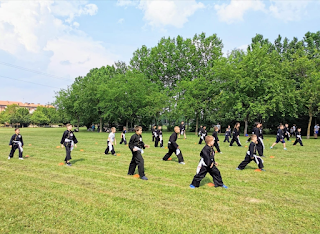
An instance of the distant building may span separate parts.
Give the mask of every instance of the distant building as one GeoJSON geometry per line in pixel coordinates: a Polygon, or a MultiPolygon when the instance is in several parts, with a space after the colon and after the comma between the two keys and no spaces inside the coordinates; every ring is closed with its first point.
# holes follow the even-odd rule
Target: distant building
{"type": "Polygon", "coordinates": [[[20,107],[26,108],[28,109],[30,114],[31,114],[36,110],[38,106],[47,107],[53,107],[54,109],[54,106],[50,105],[41,105],[39,102],[38,104],[32,103],[26,103],[10,101],[0,101],[0,112],[4,111],[6,109],[8,105],[12,105],[15,104],[19,106],[20,107]]]}

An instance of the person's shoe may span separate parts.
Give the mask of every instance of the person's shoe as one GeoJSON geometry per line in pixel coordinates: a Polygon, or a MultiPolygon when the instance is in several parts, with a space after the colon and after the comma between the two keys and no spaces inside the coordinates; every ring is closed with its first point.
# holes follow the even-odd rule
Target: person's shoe
{"type": "Polygon", "coordinates": [[[116,154],[112,154],[114,156],[118,156],[116,154]]]}
{"type": "Polygon", "coordinates": [[[71,163],[66,163],[66,166],[72,166],[71,163]]]}
{"type": "Polygon", "coordinates": [[[185,162],[180,162],[179,164],[185,165],[185,162]]]}
{"type": "Polygon", "coordinates": [[[284,148],[284,150],[287,150],[287,148],[284,148]]]}
{"type": "Polygon", "coordinates": [[[263,158],[267,157],[263,155],[259,157],[265,157],[263,158]]]}
{"type": "Polygon", "coordinates": [[[270,148],[271,149],[273,149],[272,145],[270,148]]]}
{"type": "Polygon", "coordinates": [[[193,185],[191,183],[189,187],[192,189],[194,189],[197,188],[193,185]]]}
{"type": "Polygon", "coordinates": [[[240,170],[242,169],[236,168],[236,170],[240,170]]]}
{"type": "Polygon", "coordinates": [[[261,169],[261,171],[267,171],[265,169],[261,169]]]}
{"type": "Polygon", "coordinates": [[[133,176],[133,174],[128,174],[130,173],[126,174],[129,176],[133,176]]]}
{"type": "Polygon", "coordinates": [[[9,160],[12,158],[9,156],[8,159],[9,160]]]}
{"type": "Polygon", "coordinates": [[[223,186],[222,187],[226,189],[228,189],[228,187],[227,186],[223,184],[223,186]]]}
{"type": "Polygon", "coordinates": [[[245,142],[248,143],[248,141],[245,142]]]}
{"type": "Polygon", "coordinates": [[[141,177],[142,180],[147,180],[149,179],[145,176],[141,177]]]}
{"type": "Polygon", "coordinates": [[[19,157],[19,160],[24,160],[24,159],[19,157]]]}
{"type": "Polygon", "coordinates": [[[221,154],[222,154],[222,152],[218,152],[221,154]]]}

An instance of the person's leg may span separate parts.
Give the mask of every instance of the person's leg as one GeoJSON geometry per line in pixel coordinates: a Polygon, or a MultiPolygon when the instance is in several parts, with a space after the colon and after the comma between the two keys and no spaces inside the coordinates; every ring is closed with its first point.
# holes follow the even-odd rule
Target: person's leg
{"type": "Polygon", "coordinates": [[[112,145],[111,154],[114,155],[115,155],[114,145],[112,145]]]}
{"type": "Polygon", "coordinates": [[[160,147],[163,147],[163,140],[161,140],[160,143],[160,147]]]}
{"type": "Polygon", "coordinates": [[[187,139],[185,130],[184,133],[184,138],[187,139]]]}
{"type": "Polygon", "coordinates": [[[214,142],[214,145],[216,149],[219,153],[221,152],[219,146],[220,145],[216,142],[214,142]]]}
{"type": "Polygon", "coordinates": [[[202,136],[200,136],[199,143],[200,145],[202,142],[202,136]]]}
{"type": "Polygon", "coordinates": [[[158,147],[159,139],[159,137],[156,137],[155,140],[155,147],[158,147]]]}
{"type": "Polygon", "coordinates": [[[10,151],[9,156],[11,158],[13,158],[15,151],[17,148],[15,145],[12,145],[12,147],[10,151]]]}
{"type": "Polygon", "coordinates": [[[299,142],[297,138],[293,144],[294,145],[295,145],[299,142]]]}
{"type": "Polygon", "coordinates": [[[129,165],[128,174],[129,175],[134,175],[134,174],[136,167],[137,163],[136,165],[136,160],[135,160],[138,150],[137,152],[133,152],[132,157],[132,159],[129,165]]]}
{"type": "Polygon", "coordinates": [[[70,148],[71,144],[69,143],[65,143],[66,155],[65,160],[66,164],[67,162],[68,164],[71,159],[71,149],[70,148]]]}
{"type": "Polygon", "coordinates": [[[299,140],[300,145],[303,146],[303,144],[301,140],[299,140]]]}
{"type": "Polygon", "coordinates": [[[143,178],[141,177],[145,176],[144,169],[144,160],[142,156],[140,151],[137,151],[137,156],[136,154],[135,161],[136,165],[138,165],[138,170],[140,178],[143,178]]]}
{"type": "Polygon", "coordinates": [[[177,157],[179,161],[179,163],[184,162],[183,156],[181,150],[180,151],[180,152],[177,156],[177,157]]]}
{"type": "Polygon", "coordinates": [[[241,170],[242,170],[250,163],[252,159],[251,160],[249,155],[246,155],[244,160],[239,164],[238,168],[241,170]]]}
{"type": "Polygon", "coordinates": [[[122,136],[120,143],[121,145],[123,142],[123,138],[122,136]]]}
{"type": "Polygon", "coordinates": [[[238,137],[237,139],[236,137],[236,142],[238,146],[241,146],[241,144],[238,137]]]}
{"type": "Polygon", "coordinates": [[[223,183],[221,175],[219,170],[214,164],[213,167],[208,169],[209,174],[212,176],[214,185],[216,186],[214,187],[222,187],[223,185],[223,183]]]}
{"type": "Polygon", "coordinates": [[[167,161],[170,157],[175,151],[175,150],[170,148],[169,146],[168,148],[168,152],[163,158],[164,161],[167,161]]]}
{"type": "Polygon", "coordinates": [[[235,140],[236,139],[232,138],[230,144],[230,146],[233,146],[233,144],[235,140]]]}
{"type": "Polygon", "coordinates": [[[107,141],[107,147],[105,151],[105,154],[108,154],[109,152],[109,141],[107,141]]]}
{"type": "Polygon", "coordinates": [[[261,158],[257,158],[253,161],[255,161],[259,168],[259,169],[263,169],[264,166],[262,161],[261,158]]]}
{"type": "Polygon", "coordinates": [[[194,187],[199,187],[200,185],[201,180],[206,177],[207,171],[207,167],[203,166],[200,160],[197,170],[197,174],[194,177],[191,183],[194,187]]]}
{"type": "Polygon", "coordinates": [[[19,154],[19,158],[23,158],[23,153],[18,146],[19,154]]]}

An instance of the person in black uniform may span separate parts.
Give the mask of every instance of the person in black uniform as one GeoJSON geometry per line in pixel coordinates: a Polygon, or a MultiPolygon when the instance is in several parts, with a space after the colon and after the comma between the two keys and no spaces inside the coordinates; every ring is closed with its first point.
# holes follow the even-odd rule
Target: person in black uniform
{"type": "Polygon", "coordinates": [[[282,142],[284,149],[284,150],[288,150],[286,148],[284,137],[284,133],[283,131],[284,127],[281,123],[277,132],[276,141],[277,142],[273,143],[273,144],[270,148],[270,149],[274,149],[273,148],[277,143],[282,142]]]}
{"type": "Polygon", "coordinates": [[[293,145],[297,145],[295,144],[300,143],[301,146],[303,146],[301,132],[301,128],[298,128],[295,134],[296,135],[296,139],[293,145]]]}
{"type": "Polygon", "coordinates": [[[71,166],[70,160],[72,159],[71,156],[71,152],[75,146],[76,147],[78,146],[76,145],[78,142],[72,130],[72,125],[70,124],[68,124],[66,125],[67,129],[63,134],[62,137],[60,144],[61,144],[61,148],[65,147],[66,149],[66,156],[64,161],[65,161],[67,166],[71,166]]]}
{"type": "Polygon", "coordinates": [[[222,153],[220,150],[219,146],[219,142],[218,133],[219,129],[216,125],[214,128],[214,131],[212,135],[214,138],[214,146],[218,152],[218,153],[222,153]]]}
{"type": "Polygon", "coordinates": [[[233,146],[233,144],[235,141],[240,148],[242,146],[239,139],[240,132],[239,127],[240,129],[240,124],[241,123],[237,122],[234,127],[233,132],[232,139],[230,143],[230,146],[233,146]]]}
{"type": "Polygon", "coordinates": [[[184,139],[186,139],[185,126],[184,122],[182,121],[179,127],[180,128],[180,132],[179,139],[182,134],[184,137],[184,139]]]}
{"type": "Polygon", "coordinates": [[[206,144],[202,150],[200,154],[201,159],[200,160],[197,169],[197,173],[194,177],[193,180],[190,185],[190,188],[194,189],[195,188],[200,186],[200,183],[203,178],[205,178],[206,174],[208,173],[212,176],[214,185],[216,187],[222,187],[227,189],[228,187],[223,183],[219,169],[215,166],[219,165],[215,162],[214,155],[216,154],[214,153],[213,146],[215,141],[213,136],[206,136],[205,140],[206,144]]]}
{"type": "Polygon", "coordinates": [[[230,143],[229,138],[231,135],[231,130],[229,125],[227,129],[226,127],[225,136],[224,142],[228,141],[226,142],[230,143]]]}
{"type": "Polygon", "coordinates": [[[22,160],[23,160],[23,145],[24,145],[22,136],[20,134],[20,129],[18,128],[15,129],[15,133],[11,138],[9,144],[9,145],[11,149],[8,159],[9,160],[13,157],[16,150],[17,148],[19,151],[19,159],[22,160]]]}
{"type": "Polygon", "coordinates": [[[155,139],[155,134],[154,134],[156,130],[156,126],[153,126],[152,133],[152,140],[154,143],[155,139]]]}
{"type": "Polygon", "coordinates": [[[142,132],[142,128],[141,126],[137,126],[136,128],[135,126],[135,134],[132,135],[129,142],[129,147],[132,153],[132,159],[129,166],[128,175],[134,175],[136,167],[138,166],[138,169],[139,175],[142,180],[147,180],[149,179],[145,176],[144,169],[144,160],[142,156],[143,152],[144,153],[143,149],[151,147],[149,145],[145,145],[143,141],[142,140],[142,135],[141,137],[142,132]]]}
{"type": "Polygon", "coordinates": [[[201,136],[201,132],[203,127],[202,124],[198,129],[198,136],[200,137],[201,136]]]}
{"type": "Polygon", "coordinates": [[[127,145],[127,143],[125,135],[127,130],[126,131],[126,127],[123,127],[123,131],[122,131],[120,144],[124,143],[124,145],[127,145]]]}
{"type": "Polygon", "coordinates": [[[256,155],[256,145],[258,142],[257,137],[254,133],[251,137],[251,142],[249,146],[249,149],[246,154],[245,158],[239,165],[236,169],[239,170],[243,170],[250,162],[254,160],[258,166],[260,170],[265,171],[263,168],[264,167],[263,162],[263,161],[260,157],[256,155]]]}
{"type": "Polygon", "coordinates": [[[289,141],[290,141],[290,137],[289,126],[288,124],[285,124],[285,126],[283,130],[284,134],[284,137],[289,141]]]}
{"type": "Polygon", "coordinates": [[[256,121],[255,126],[253,129],[253,134],[257,136],[257,142],[258,142],[256,146],[256,148],[258,152],[259,156],[263,156],[264,157],[263,153],[264,149],[264,146],[263,141],[261,137],[262,136],[261,133],[261,123],[257,122],[256,121]]]}
{"type": "Polygon", "coordinates": [[[168,152],[163,158],[164,161],[167,161],[173,153],[175,153],[178,159],[180,164],[185,164],[184,159],[178,144],[177,145],[176,141],[178,137],[179,131],[180,133],[180,128],[177,126],[175,126],[174,129],[174,131],[170,137],[168,143],[168,152]]]}
{"type": "Polygon", "coordinates": [[[158,126],[158,130],[156,130],[155,135],[156,133],[155,143],[155,147],[158,147],[159,141],[160,143],[160,147],[163,148],[163,144],[162,131],[162,127],[160,126],[158,126]]]}
{"type": "Polygon", "coordinates": [[[206,125],[205,127],[204,125],[200,132],[200,137],[199,144],[202,144],[202,140],[203,142],[204,140],[207,135],[206,125]]]}

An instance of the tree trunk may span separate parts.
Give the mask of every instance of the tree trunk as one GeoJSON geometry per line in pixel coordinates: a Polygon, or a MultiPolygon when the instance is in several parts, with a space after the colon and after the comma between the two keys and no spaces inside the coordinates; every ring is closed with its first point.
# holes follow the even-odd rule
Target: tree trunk
{"type": "Polygon", "coordinates": [[[128,120],[126,120],[126,128],[128,131],[128,120]]]}
{"type": "Polygon", "coordinates": [[[103,122],[102,121],[102,117],[100,117],[100,134],[102,131],[102,126],[103,122]]]}
{"type": "Polygon", "coordinates": [[[198,133],[198,115],[196,115],[196,124],[195,135],[199,134],[198,133]]]}
{"type": "Polygon", "coordinates": [[[309,113],[309,119],[307,133],[307,139],[311,138],[310,137],[310,131],[312,120],[313,115],[312,114],[310,110],[309,113]]]}
{"type": "Polygon", "coordinates": [[[248,135],[247,134],[248,122],[248,118],[246,117],[244,121],[245,123],[244,136],[248,135]]]}

